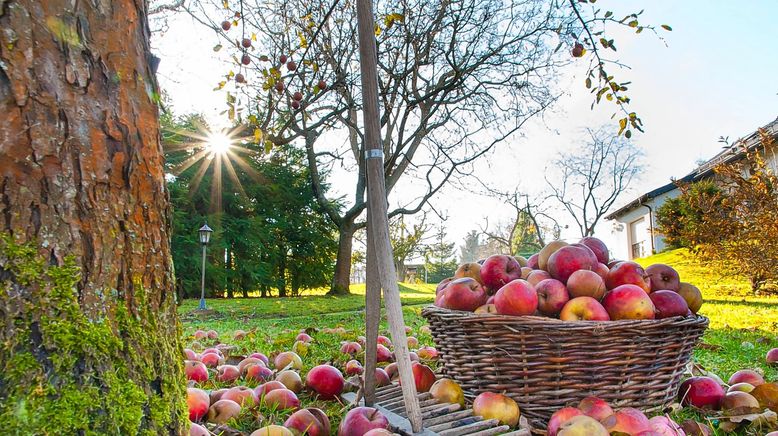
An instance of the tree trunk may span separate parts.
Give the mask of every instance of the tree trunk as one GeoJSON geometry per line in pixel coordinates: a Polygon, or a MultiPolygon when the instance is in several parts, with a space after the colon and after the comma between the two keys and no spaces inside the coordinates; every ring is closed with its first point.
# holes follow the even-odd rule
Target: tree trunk
{"type": "MultiPolygon", "coordinates": [[[[280,260],[278,270],[278,289],[279,297],[287,297],[286,271],[286,267],[287,259],[286,254],[282,254],[280,260]]],[[[286,248],[282,248],[285,253],[286,248]]]]}
{"type": "Polygon", "coordinates": [[[351,265],[352,247],[354,231],[352,223],[345,223],[339,227],[339,234],[338,249],[332,286],[327,295],[346,295],[350,294],[350,281],[351,265]]]}
{"type": "Polygon", "coordinates": [[[156,103],[159,93],[150,61],[145,1],[0,0],[0,235],[0,416],[7,434],[184,434],[188,425],[181,345],[176,318],[176,303],[169,242],[170,212],[165,182],[156,103]]]}
{"type": "Polygon", "coordinates": [[[234,283],[232,275],[232,263],[233,255],[232,250],[226,249],[225,275],[226,279],[225,281],[226,293],[227,298],[231,299],[234,298],[234,283]]]}

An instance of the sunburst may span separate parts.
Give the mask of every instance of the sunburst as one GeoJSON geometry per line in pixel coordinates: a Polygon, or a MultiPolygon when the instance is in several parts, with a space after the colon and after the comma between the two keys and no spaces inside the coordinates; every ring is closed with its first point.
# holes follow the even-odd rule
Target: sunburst
{"type": "Polygon", "coordinates": [[[187,139],[179,143],[171,142],[164,143],[165,153],[186,152],[188,157],[171,169],[173,175],[178,176],[193,166],[198,165],[195,173],[190,182],[189,190],[191,194],[197,191],[205,175],[212,166],[213,180],[210,189],[210,212],[222,212],[223,171],[242,196],[246,198],[246,193],[235,169],[235,164],[251,178],[256,181],[260,181],[260,174],[256,172],[246,160],[257,157],[259,153],[246,147],[254,137],[240,137],[243,128],[239,127],[221,130],[210,130],[204,126],[197,124],[197,131],[190,131],[179,129],[169,129],[165,132],[182,136],[187,139]]]}

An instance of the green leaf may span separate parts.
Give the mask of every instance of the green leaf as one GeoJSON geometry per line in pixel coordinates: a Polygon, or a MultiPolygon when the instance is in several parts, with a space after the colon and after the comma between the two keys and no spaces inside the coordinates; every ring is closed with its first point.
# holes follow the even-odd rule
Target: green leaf
{"type": "Polygon", "coordinates": [[[612,16],[613,15],[612,11],[607,11],[605,14],[605,18],[608,18],[612,16]]]}
{"type": "Polygon", "coordinates": [[[660,26],[662,27],[662,28],[667,31],[672,31],[672,30],[671,26],[664,24],[660,26]]]}
{"type": "Polygon", "coordinates": [[[637,27],[639,23],[638,22],[637,20],[633,20],[628,23],[628,26],[633,28],[637,27]]]}
{"type": "Polygon", "coordinates": [[[627,130],[625,133],[625,137],[628,139],[631,138],[632,134],[631,130],[627,130]]]}
{"type": "Polygon", "coordinates": [[[213,51],[216,52],[220,51],[222,49],[222,45],[221,44],[217,44],[217,45],[213,47],[213,51]]]}
{"type": "Polygon", "coordinates": [[[590,77],[587,77],[585,83],[587,89],[591,88],[592,82],[590,77]]]}

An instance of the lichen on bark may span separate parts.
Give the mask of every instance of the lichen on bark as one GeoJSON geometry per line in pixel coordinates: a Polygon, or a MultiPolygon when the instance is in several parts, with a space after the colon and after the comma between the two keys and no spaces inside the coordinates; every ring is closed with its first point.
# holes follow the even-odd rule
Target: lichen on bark
{"type": "MultiPolygon", "coordinates": [[[[106,315],[100,319],[89,319],[79,306],[77,285],[81,279],[79,270],[71,256],[61,266],[47,264],[33,244],[17,244],[5,233],[0,238],[0,382],[0,419],[7,434],[174,434],[179,432],[186,409],[181,399],[185,397],[185,382],[181,366],[161,368],[162,362],[180,361],[182,353],[178,340],[159,334],[168,327],[157,325],[156,318],[145,312],[143,306],[135,308],[141,313],[132,314],[124,304],[106,304],[106,315]]],[[[145,291],[138,286],[135,291],[136,298],[145,291]]]]}

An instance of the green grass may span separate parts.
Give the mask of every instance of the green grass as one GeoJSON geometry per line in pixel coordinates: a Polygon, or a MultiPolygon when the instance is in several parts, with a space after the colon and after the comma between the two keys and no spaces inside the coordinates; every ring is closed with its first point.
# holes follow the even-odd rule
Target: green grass
{"type": "MultiPolygon", "coordinates": [[[[303,358],[304,365],[303,374],[314,365],[328,362],[342,367],[346,360],[339,352],[340,341],[353,340],[364,332],[364,285],[352,285],[352,295],[341,297],[324,296],[324,290],[316,290],[296,298],[257,298],[226,300],[216,299],[207,301],[210,311],[203,313],[196,311],[198,300],[187,300],[179,307],[186,343],[191,344],[195,329],[215,329],[222,335],[220,340],[237,346],[240,353],[259,351],[267,354],[290,349],[299,330],[308,328],[315,340],[303,358]],[[326,327],[345,327],[347,334],[329,334],[312,331],[326,327]],[[232,341],[232,333],[238,329],[249,331],[249,335],[242,341],[232,341]]],[[[764,359],[768,349],[778,346],[778,297],[751,297],[747,281],[734,277],[721,277],[698,263],[684,250],[676,250],[637,260],[642,264],[665,263],[677,268],[682,280],[695,284],[700,288],[706,301],[700,312],[711,319],[710,327],[694,355],[694,360],[726,381],[735,370],[746,368],[757,368],[764,372],[767,379],[778,380],[778,371],[766,365],[764,359]]],[[[430,336],[418,330],[426,323],[420,314],[423,305],[432,303],[435,285],[414,285],[400,284],[405,321],[422,345],[434,345],[430,336]]],[[[288,412],[279,411],[245,414],[232,424],[246,432],[270,423],[282,424],[288,412]]],[[[344,412],[344,406],[335,402],[319,402],[302,394],[301,399],[305,404],[323,408],[333,421],[334,427],[344,412]]],[[[702,418],[685,409],[679,416],[702,418]]],[[[381,334],[387,334],[386,321],[381,324],[381,334]]],[[[204,388],[213,388],[219,386],[210,382],[204,388]]]]}

